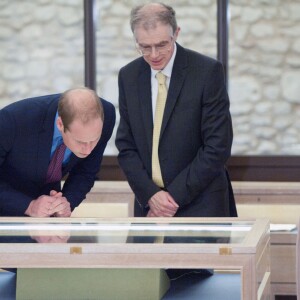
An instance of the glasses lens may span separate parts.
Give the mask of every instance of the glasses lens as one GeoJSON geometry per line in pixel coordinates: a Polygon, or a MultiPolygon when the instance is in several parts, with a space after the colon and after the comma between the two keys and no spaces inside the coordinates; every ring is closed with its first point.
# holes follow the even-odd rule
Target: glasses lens
{"type": "Polygon", "coordinates": [[[152,46],[154,47],[148,46],[146,47],[140,46],[137,42],[136,46],[138,50],[141,55],[146,56],[150,55],[152,53],[152,49],[154,49],[155,53],[160,54],[164,54],[170,51],[172,42],[173,41],[173,37],[171,37],[171,40],[164,45],[152,46]]]}

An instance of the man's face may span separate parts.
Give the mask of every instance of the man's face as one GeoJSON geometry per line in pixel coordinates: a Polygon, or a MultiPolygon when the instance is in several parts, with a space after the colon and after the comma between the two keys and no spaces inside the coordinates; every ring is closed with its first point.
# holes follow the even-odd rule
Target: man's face
{"type": "Polygon", "coordinates": [[[80,121],[75,119],[70,125],[68,130],[64,131],[64,127],[62,121],[60,117],[58,117],[57,122],[57,126],[62,135],[65,144],[76,156],[80,158],[84,158],[88,156],[92,151],[95,147],[100,139],[103,126],[103,121],[99,118],[92,120],[85,124],[80,121]]]}
{"type": "Polygon", "coordinates": [[[142,52],[145,60],[154,70],[162,70],[167,65],[171,58],[174,51],[174,44],[178,35],[179,27],[173,35],[171,26],[159,23],[158,22],[156,28],[152,28],[148,30],[141,27],[137,27],[134,32],[137,44],[138,49],[142,52]]]}

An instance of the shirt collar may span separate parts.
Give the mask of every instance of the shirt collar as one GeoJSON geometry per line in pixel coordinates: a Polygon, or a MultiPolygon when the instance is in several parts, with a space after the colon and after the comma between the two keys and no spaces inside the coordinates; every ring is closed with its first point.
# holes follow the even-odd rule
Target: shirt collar
{"type": "MultiPolygon", "coordinates": [[[[51,151],[51,158],[54,153],[54,152],[59,145],[63,143],[63,139],[61,133],[58,129],[57,125],[58,111],[55,116],[54,124],[53,137],[51,151]]],[[[71,154],[71,150],[68,148],[67,147],[64,156],[64,163],[68,162],[70,158],[71,154]]]]}
{"type": "Polygon", "coordinates": [[[57,124],[58,112],[57,112],[55,117],[54,124],[53,140],[53,144],[54,143],[57,145],[61,144],[63,141],[63,139],[61,134],[59,130],[58,129],[57,124]]]}

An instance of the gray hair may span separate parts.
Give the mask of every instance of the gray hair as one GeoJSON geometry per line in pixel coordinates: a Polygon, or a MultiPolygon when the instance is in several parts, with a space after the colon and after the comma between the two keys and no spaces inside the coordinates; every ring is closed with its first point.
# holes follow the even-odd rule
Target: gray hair
{"type": "Polygon", "coordinates": [[[177,25],[176,16],[175,10],[171,6],[161,3],[152,3],[148,4],[140,5],[132,9],[130,17],[130,24],[133,34],[137,26],[141,26],[148,31],[150,28],[155,28],[158,22],[171,26],[173,33],[177,30],[177,25]]]}

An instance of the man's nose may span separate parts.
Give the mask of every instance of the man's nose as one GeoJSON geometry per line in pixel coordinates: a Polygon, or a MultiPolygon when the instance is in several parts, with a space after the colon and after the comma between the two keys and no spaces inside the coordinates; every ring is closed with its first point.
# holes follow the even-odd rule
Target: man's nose
{"type": "Polygon", "coordinates": [[[159,53],[154,45],[152,48],[151,46],[151,54],[150,52],[151,57],[156,57],[160,54],[159,53]]]}
{"type": "Polygon", "coordinates": [[[92,149],[92,145],[91,145],[87,143],[88,144],[84,144],[82,148],[82,152],[83,154],[87,154],[87,155],[91,153],[92,149]]]}

